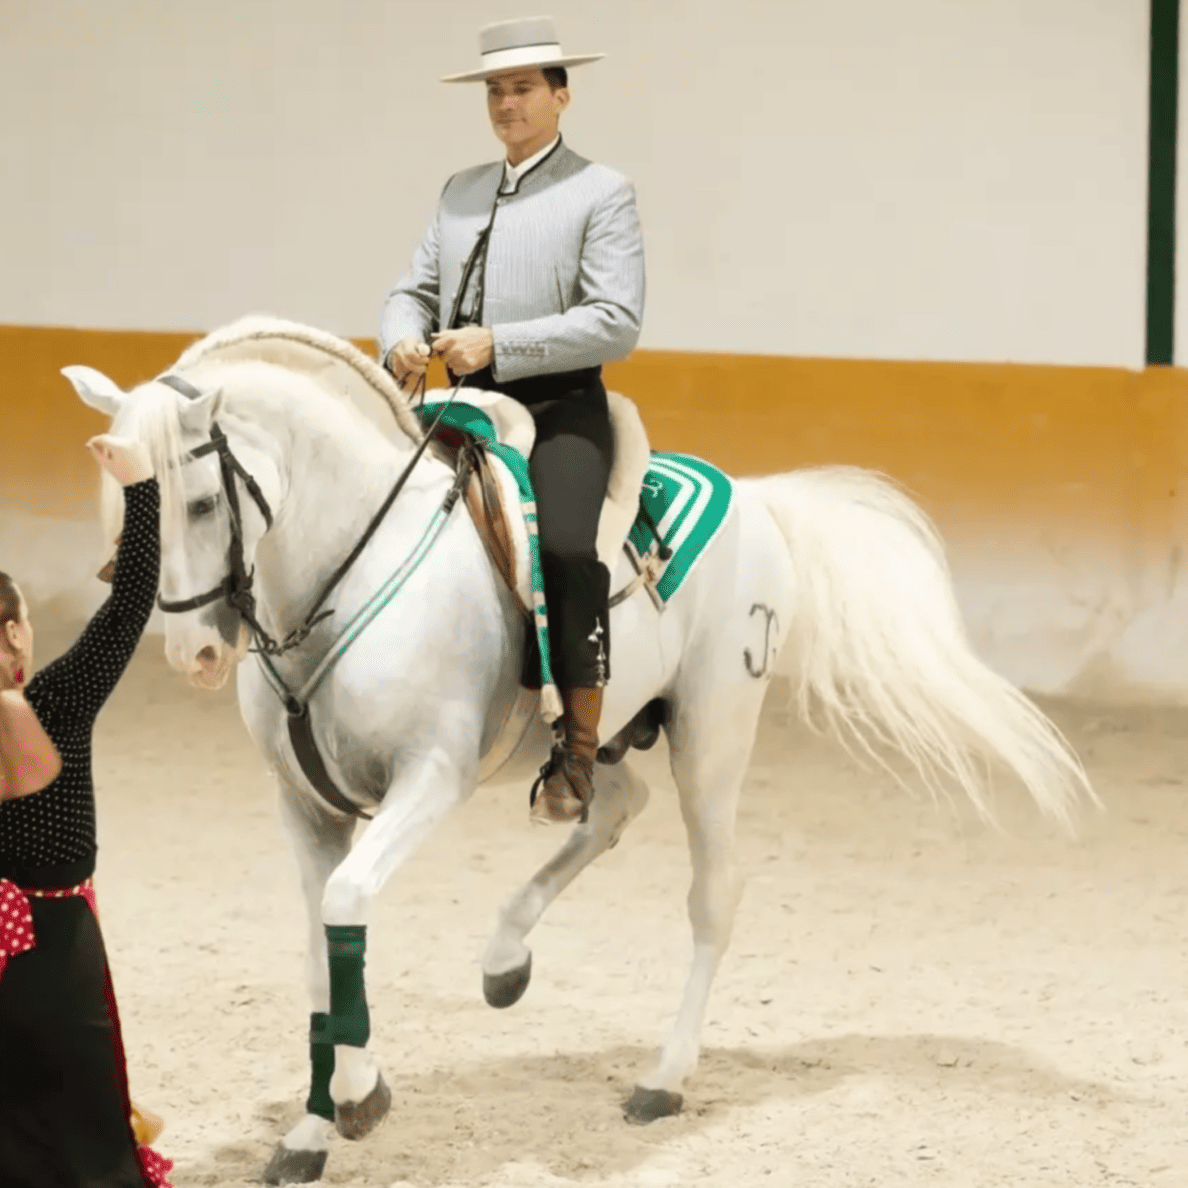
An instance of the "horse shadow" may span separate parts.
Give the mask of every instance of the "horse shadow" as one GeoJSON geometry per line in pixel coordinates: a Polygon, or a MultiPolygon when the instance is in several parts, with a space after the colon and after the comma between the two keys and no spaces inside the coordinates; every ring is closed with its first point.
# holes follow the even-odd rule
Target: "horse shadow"
{"type": "MultiPolygon", "coordinates": [[[[1005,1096],[1034,1105],[1074,1099],[1101,1107],[1131,1098],[1112,1085],[1071,1076],[1025,1048],[976,1037],[929,1034],[871,1035],[852,1033],[765,1050],[717,1047],[706,1048],[680,1114],[642,1127],[626,1124],[619,1108],[633,1088],[633,1077],[654,1054],[649,1047],[622,1045],[595,1052],[571,1051],[470,1060],[452,1068],[402,1075],[393,1067],[385,1072],[393,1097],[391,1114],[374,1134],[357,1144],[334,1139],[324,1183],[405,1184],[426,1188],[480,1182],[524,1165],[577,1183],[624,1177],[680,1139],[719,1125],[735,1112],[775,1101],[808,1101],[846,1084],[885,1080],[923,1095],[968,1096],[978,1104],[990,1096],[1005,1096]]],[[[293,1098],[261,1104],[248,1134],[180,1171],[188,1183],[256,1182],[277,1138],[302,1115],[293,1098]]],[[[861,1126],[860,1110],[842,1100],[838,1108],[855,1112],[854,1125],[861,1126]]]]}

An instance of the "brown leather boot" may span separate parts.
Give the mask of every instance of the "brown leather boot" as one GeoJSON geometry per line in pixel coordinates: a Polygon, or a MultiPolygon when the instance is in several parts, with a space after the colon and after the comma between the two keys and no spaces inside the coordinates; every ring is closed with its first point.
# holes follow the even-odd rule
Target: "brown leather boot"
{"type": "Polygon", "coordinates": [[[564,690],[562,694],[564,709],[562,720],[564,740],[554,746],[552,754],[533,787],[530,817],[538,820],[565,823],[579,819],[584,823],[588,816],[588,807],[594,796],[592,778],[598,743],[598,726],[603,698],[603,688],[596,687],[564,690]]]}

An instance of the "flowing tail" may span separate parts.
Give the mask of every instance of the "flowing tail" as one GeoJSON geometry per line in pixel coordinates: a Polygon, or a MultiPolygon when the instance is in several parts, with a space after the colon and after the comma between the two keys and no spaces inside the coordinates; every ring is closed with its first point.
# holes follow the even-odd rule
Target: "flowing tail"
{"type": "Polygon", "coordinates": [[[853,741],[885,767],[875,745],[894,747],[913,764],[934,794],[955,780],[987,823],[996,823],[988,798],[988,762],[998,761],[1017,776],[1041,810],[1072,832],[1073,812],[1083,798],[1100,805],[1077,756],[1053,724],[1022,693],[980,661],[968,645],[939,536],[926,514],[891,482],[871,472],[849,467],[823,467],[744,481],[768,507],[788,545],[794,570],[796,614],[777,667],[792,680],[803,719],[814,727],[813,710],[822,710],[827,726],[844,742],[853,741]]]}

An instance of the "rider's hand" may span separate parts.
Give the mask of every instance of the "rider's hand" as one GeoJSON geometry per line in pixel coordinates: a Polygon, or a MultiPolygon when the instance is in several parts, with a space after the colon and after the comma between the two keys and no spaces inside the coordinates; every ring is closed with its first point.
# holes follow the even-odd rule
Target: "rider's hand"
{"type": "Polygon", "coordinates": [[[94,458],[123,486],[130,486],[153,477],[154,471],[149,453],[145,445],[138,440],[107,435],[100,435],[87,442],[87,448],[94,458]]]}
{"type": "Polygon", "coordinates": [[[410,337],[401,340],[389,352],[385,360],[385,366],[396,380],[401,389],[406,391],[414,387],[419,379],[425,372],[429,362],[431,353],[428,345],[422,341],[410,337]]]}
{"type": "Polygon", "coordinates": [[[433,339],[433,353],[441,357],[449,370],[456,376],[468,375],[491,364],[494,357],[494,339],[492,329],[485,327],[469,326],[435,335],[433,339]]]}

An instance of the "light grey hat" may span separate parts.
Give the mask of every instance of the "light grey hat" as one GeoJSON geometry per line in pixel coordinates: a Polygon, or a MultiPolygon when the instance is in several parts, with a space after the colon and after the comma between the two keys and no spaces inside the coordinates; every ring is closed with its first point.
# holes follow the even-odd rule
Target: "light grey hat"
{"type": "Polygon", "coordinates": [[[555,22],[551,15],[505,21],[486,26],[480,31],[479,41],[481,65],[477,70],[443,77],[441,81],[452,82],[480,81],[499,74],[525,69],[576,66],[601,59],[605,54],[565,55],[559,42],[555,22]]]}

